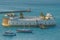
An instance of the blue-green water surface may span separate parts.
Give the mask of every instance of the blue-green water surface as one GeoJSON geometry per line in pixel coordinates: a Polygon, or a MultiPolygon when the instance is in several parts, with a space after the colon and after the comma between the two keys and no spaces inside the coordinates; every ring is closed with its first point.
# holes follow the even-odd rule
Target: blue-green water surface
{"type": "Polygon", "coordinates": [[[33,33],[28,33],[30,34],[26,33],[16,33],[16,29],[20,28],[21,29],[23,28],[19,27],[12,27],[14,26],[10,27],[3,27],[1,24],[2,24],[2,20],[4,16],[4,14],[0,14],[0,36],[0,40],[60,40],[60,7],[57,3],[57,5],[54,5],[50,4],[52,5],[48,5],[34,4],[25,4],[27,3],[22,4],[19,2],[15,3],[14,1],[14,4],[12,0],[12,2],[10,1],[6,1],[8,2],[1,2],[0,5],[0,11],[4,11],[15,10],[24,10],[30,8],[31,8],[32,12],[28,13],[27,12],[23,14],[25,15],[23,16],[39,16],[40,14],[40,12],[42,12],[46,15],[47,12],[49,12],[55,17],[56,25],[55,27],[47,28],[49,29],[45,29],[35,28],[37,27],[33,28],[32,27],[29,29],[33,30],[33,33]],[[11,30],[17,34],[16,36],[3,36],[3,33],[8,30],[11,30]]]}

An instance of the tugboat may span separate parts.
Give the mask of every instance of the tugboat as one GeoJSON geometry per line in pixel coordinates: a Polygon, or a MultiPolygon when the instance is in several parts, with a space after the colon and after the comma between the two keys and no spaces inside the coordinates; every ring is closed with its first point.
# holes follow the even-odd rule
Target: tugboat
{"type": "Polygon", "coordinates": [[[2,35],[5,36],[16,36],[16,33],[10,32],[12,31],[7,31],[2,35]]]}

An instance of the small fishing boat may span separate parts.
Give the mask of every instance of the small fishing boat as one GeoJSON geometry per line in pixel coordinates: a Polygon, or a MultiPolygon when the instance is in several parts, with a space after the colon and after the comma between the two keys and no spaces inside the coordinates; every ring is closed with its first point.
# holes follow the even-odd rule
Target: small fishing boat
{"type": "Polygon", "coordinates": [[[2,35],[5,36],[16,36],[16,33],[10,32],[12,31],[7,31],[2,35]]]}
{"type": "Polygon", "coordinates": [[[18,33],[32,33],[32,30],[28,29],[20,29],[16,30],[18,33]]]}

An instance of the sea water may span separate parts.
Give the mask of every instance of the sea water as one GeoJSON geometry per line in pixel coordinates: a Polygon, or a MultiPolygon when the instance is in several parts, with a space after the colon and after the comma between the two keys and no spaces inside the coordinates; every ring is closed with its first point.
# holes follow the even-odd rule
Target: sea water
{"type": "MultiPolygon", "coordinates": [[[[14,1],[16,2],[11,1],[7,1],[3,2],[5,1],[2,2],[1,0],[0,5],[0,11],[4,11],[17,10],[25,10],[30,8],[32,12],[26,12],[25,11],[24,16],[40,16],[40,12],[42,12],[46,15],[47,12],[51,13],[53,16],[54,18],[55,16],[56,26],[55,27],[47,28],[49,29],[45,29],[35,28],[37,27],[33,28],[33,27],[27,29],[29,29],[34,30],[32,32],[34,33],[28,33],[30,34],[26,33],[16,33],[16,32],[17,29],[23,29],[25,27],[12,27],[14,26],[10,27],[3,27],[2,24],[2,19],[3,19],[5,14],[0,14],[0,40],[60,40],[60,7],[57,3],[57,5],[50,4],[52,5],[46,4],[48,5],[38,4],[33,4],[23,3],[23,4],[20,2],[18,2],[14,1]],[[14,32],[17,34],[15,35],[17,36],[3,36],[3,34],[6,30],[7,31],[10,30],[14,32]]],[[[18,14],[17,12],[16,14],[18,14]]]]}

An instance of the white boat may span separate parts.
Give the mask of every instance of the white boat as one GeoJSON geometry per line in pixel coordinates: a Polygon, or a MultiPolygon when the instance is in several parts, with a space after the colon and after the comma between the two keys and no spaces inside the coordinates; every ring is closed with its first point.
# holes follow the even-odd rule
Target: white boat
{"type": "Polygon", "coordinates": [[[5,36],[16,36],[16,33],[10,32],[12,31],[7,31],[2,35],[5,36]]]}

